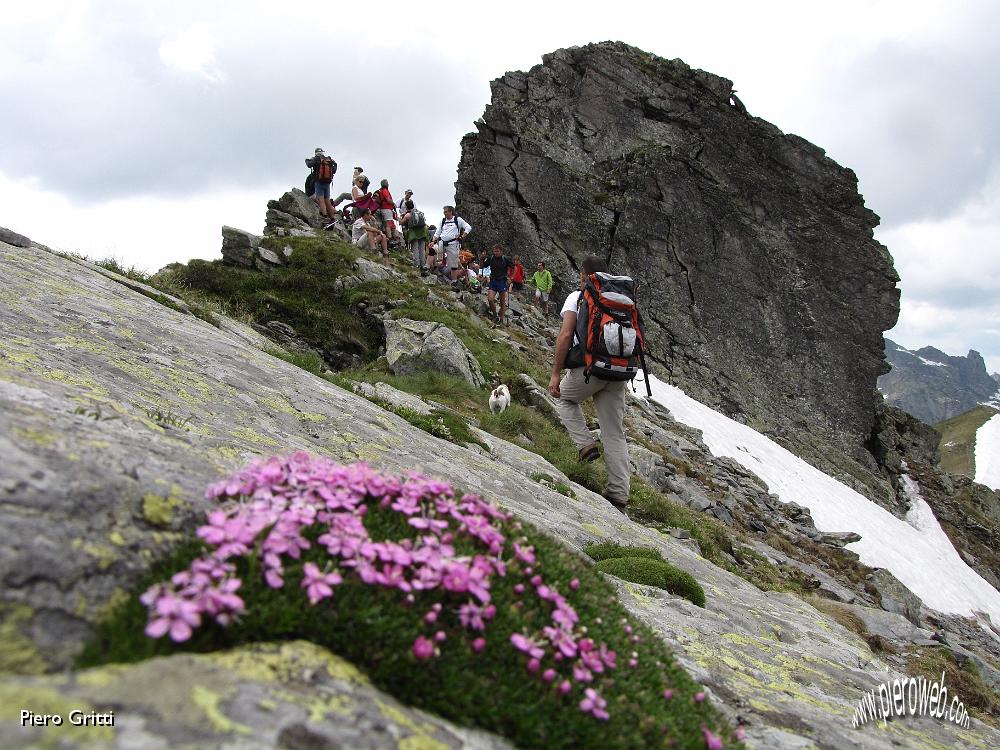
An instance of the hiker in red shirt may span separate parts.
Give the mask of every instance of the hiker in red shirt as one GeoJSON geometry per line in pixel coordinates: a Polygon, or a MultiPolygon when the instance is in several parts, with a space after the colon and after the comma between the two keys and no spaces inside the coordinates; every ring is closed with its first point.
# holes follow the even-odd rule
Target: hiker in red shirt
{"type": "Polygon", "coordinates": [[[377,203],[379,222],[387,237],[391,239],[395,240],[397,235],[396,222],[398,219],[396,205],[389,190],[389,184],[387,179],[382,179],[380,184],[381,186],[373,195],[377,203]]]}
{"type": "Polygon", "coordinates": [[[512,288],[514,293],[519,294],[523,289],[525,277],[525,272],[519,256],[515,255],[513,259],[513,266],[510,273],[510,279],[512,283],[512,288]]]}

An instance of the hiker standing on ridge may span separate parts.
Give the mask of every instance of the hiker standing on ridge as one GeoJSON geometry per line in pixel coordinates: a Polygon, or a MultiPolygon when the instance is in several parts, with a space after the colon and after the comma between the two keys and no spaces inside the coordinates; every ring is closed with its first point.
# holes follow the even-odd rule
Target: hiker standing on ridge
{"type": "Polygon", "coordinates": [[[502,246],[495,244],[492,249],[492,256],[486,259],[483,264],[484,269],[489,269],[488,300],[490,311],[498,325],[506,325],[505,317],[509,285],[508,274],[514,265],[512,261],[504,255],[502,246]],[[497,313],[495,301],[498,294],[500,299],[499,314],[497,313]]]}
{"type": "MultiPolygon", "coordinates": [[[[410,251],[414,267],[418,269],[422,275],[426,275],[425,260],[425,247],[429,236],[423,212],[416,209],[412,200],[407,199],[403,206],[404,212],[401,218],[401,224],[404,229],[404,238],[410,251]]],[[[412,192],[407,190],[408,195],[412,192]]]]}
{"type": "Polygon", "coordinates": [[[592,438],[580,403],[592,396],[597,413],[608,478],[604,497],[621,511],[627,506],[630,492],[629,455],[623,425],[627,384],[641,368],[645,372],[643,353],[645,345],[641,322],[635,302],[635,284],[631,278],[609,275],[605,261],[595,256],[586,256],[581,265],[580,290],[568,295],[561,311],[562,323],[556,345],[549,391],[558,400],[555,405],[561,421],[578,448],[580,461],[594,461],[600,456],[600,445],[592,438]],[[570,368],[560,377],[563,367],[570,368]]]}
{"type": "Polygon", "coordinates": [[[443,206],[444,217],[434,236],[430,246],[435,249],[439,241],[447,258],[450,278],[453,282],[458,280],[463,274],[459,257],[459,252],[462,240],[472,232],[472,227],[463,219],[455,214],[454,206],[443,206]]]}
{"type": "Polygon", "coordinates": [[[521,263],[520,256],[516,255],[513,258],[513,263],[510,275],[510,279],[512,283],[512,292],[519,297],[523,290],[525,278],[525,272],[523,264],[521,263]]]}
{"type": "Polygon", "coordinates": [[[313,170],[314,184],[313,198],[318,205],[321,215],[326,219],[332,222],[335,218],[335,209],[330,200],[330,190],[334,174],[337,170],[337,163],[330,157],[326,156],[322,148],[315,148],[314,157],[305,159],[305,164],[313,170]]]}
{"type": "Polygon", "coordinates": [[[379,224],[382,229],[390,240],[395,240],[397,234],[395,221],[399,219],[396,210],[396,205],[389,189],[389,183],[387,179],[382,179],[380,183],[380,187],[373,195],[377,204],[376,209],[378,213],[379,224]]]}
{"type": "Polygon", "coordinates": [[[406,204],[407,201],[412,201],[413,192],[410,188],[404,191],[404,197],[399,200],[396,205],[398,214],[401,218],[407,211],[406,204]]]}
{"type": "Polygon", "coordinates": [[[554,282],[551,274],[545,267],[544,262],[539,261],[537,265],[537,269],[532,278],[532,283],[536,286],[535,298],[538,305],[547,315],[549,311],[549,297],[554,286],[554,282]]]}

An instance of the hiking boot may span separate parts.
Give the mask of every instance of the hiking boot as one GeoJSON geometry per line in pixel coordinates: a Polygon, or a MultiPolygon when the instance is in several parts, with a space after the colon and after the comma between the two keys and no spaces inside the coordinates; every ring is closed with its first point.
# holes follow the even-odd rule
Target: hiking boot
{"type": "Polygon", "coordinates": [[[624,513],[628,505],[628,499],[622,500],[606,494],[601,495],[618,510],[623,513],[624,513]]]}
{"type": "Polygon", "coordinates": [[[579,460],[582,462],[595,462],[600,456],[600,447],[598,443],[593,443],[579,450],[579,460]]]}

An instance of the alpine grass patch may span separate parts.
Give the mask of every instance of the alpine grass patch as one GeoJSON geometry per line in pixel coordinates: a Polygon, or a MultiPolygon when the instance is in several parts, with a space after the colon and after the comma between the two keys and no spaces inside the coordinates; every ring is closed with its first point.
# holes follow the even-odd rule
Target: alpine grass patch
{"type": "Polygon", "coordinates": [[[609,541],[592,543],[584,547],[585,553],[597,562],[608,559],[627,557],[644,558],[663,561],[662,554],[653,548],[624,545],[616,542],[609,541]]]}
{"type": "Polygon", "coordinates": [[[737,747],[722,719],[652,631],[629,616],[601,576],[563,546],[474,495],[458,495],[447,483],[413,474],[402,479],[380,474],[361,464],[345,467],[298,453],[290,458],[259,461],[208,491],[220,503],[198,531],[200,541],[189,543],[156,569],[154,576],[104,622],[80,659],[80,666],[134,661],[179,651],[208,652],[249,642],[307,639],[348,659],[366,671],[374,684],[404,701],[459,723],[497,732],[522,748],[623,750],[641,747],[737,747]]]}
{"type": "Polygon", "coordinates": [[[705,607],[705,592],[691,574],[668,563],[657,550],[652,548],[628,546],[613,542],[604,542],[588,544],[583,550],[597,562],[597,570],[634,583],[654,586],[687,599],[698,606],[705,607]]]}

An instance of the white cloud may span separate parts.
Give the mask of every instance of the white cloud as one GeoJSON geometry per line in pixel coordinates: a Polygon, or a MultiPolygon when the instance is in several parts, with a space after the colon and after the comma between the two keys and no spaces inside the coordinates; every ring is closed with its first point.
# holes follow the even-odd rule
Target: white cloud
{"type": "Polygon", "coordinates": [[[215,48],[215,39],[208,27],[204,24],[196,24],[180,32],[164,39],[159,45],[159,57],[166,66],[185,73],[197,74],[212,83],[222,83],[227,77],[216,65],[215,48]]]}
{"type": "Polygon", "coordinates": [[[1000,53],[990,37],[1000,10],[989,2],[843,0],[836,10],[796,0],[770,2],[634,3],[626,14],[603,2],[510,2],[501,9],[433,0],[418,6],[387,1],[373,26],[344,22],[346,12],[323,3],[211,2],[179,0],[170,4],[55,1],[11,4],[0,28],[0,191],[4,197],[2,223],[47,242],[99,254],[110,248],[138,266],[217,255],[221,223],[259,229],[267,201],[304,179],[303,158],[322,144],[344,167],[334,189],[344,186],[349,167],[361,162],[374,179],[388,176],[394,188],[413,187],[430,216],[452,199],[460,139],[489,101],[489,79],[539,63],[542,54],[563,46],[615,38],[732,79],[749,111],[826,148],[832,157],[857,171],[867,204],[884,218],[880,238],[890,247],[902,278],[903,312],[893,335],[909,347],[933,344],[953,353],[977,347],[1000,369],[1000,343],[990,331],[1000,327],[989,299],[1000,287],[996,261],[1000,202],[990,197],[1000,163],[1000,101],[992,78],[1000,53]]]}

